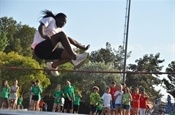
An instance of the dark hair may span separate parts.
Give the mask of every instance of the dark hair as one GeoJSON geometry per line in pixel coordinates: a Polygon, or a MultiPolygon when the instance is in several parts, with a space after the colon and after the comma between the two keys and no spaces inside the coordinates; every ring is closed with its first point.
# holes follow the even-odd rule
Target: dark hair
{"type": "Polygon", "coordinates": [[[6,86],[5,84],[4,86],[4,84],[6,81],[9,82],[7,80],[3,80],[1,87],[1,91],[3,88],[3,87],[7,87],[5,88],[9,87],[8,82],[6,86]]]}
{"type": "Polygon", "coordinates": [[[42,11],[43,15],[44,14],[43,18],[49,17],[53,17],[55,19],[61,17],[66,17],[64,18],[68,17],[63,13],[59,13],[55,15],[50,11],[48,10],[42,11]]]}
{"type": "Polygon", "coordinates": [[[35,83],[39,83],[41,81],[37,80],[36,79],[35,83]]]}

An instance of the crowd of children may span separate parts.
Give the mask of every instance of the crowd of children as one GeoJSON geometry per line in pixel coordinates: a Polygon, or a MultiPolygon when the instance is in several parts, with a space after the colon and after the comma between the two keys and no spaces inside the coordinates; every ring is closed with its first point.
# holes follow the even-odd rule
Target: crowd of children
{"type": "Polygon", "coordinates": [[[90,95],[89,97],[90,99],[90,115],[101,115],[105,114],[110,115],[144,115],[146,114],[147,104],[149,97],[145,92],[146,91],[142,90],[139,93],[139,88],[135,88],[131,93],[131,89],[121,84],[116,86],[116,83],[114,82],[113,81],[111,86],[107,86],[106,90],[101,97],[99,93],[99,88],[96,86],[93,87],[93,91],[90,95]]]}
{"type": "MultiPolygon", "coordinates": [[[[100,90],[98,86],[93,86],[92,91],[89,95],[90,103],[90,115],[104,115],[102,114],[111,115],[146,115],[147,106],[147,102],[149,98],[149,97],[144,90],[144,89],[135,88],[131,90],[131,89],[123,84],[118,84],[117,86],[115,82],[112,82],[112,84],[106,87],[104,92],[101,96],[99,93],[99,89],[100,90]]],[[[80,103],[82,96],[80,92],[79,91],[75,91],[73,86],[71,85],[70,81],[66,81],[66,86],[65,86],[62,91],[61,84],[57,84],[57,85],[52,94],[51,94],[53,98],[53,103],[51,103],[53,106],[50,107],[50,102],[52,100],[45,101],[49,98],[47,96],[41,97],[42,91],[39,80],[37,80],[32,82],[32,87],[31,85],[30,93],[29,110],[38,111],[47,111],[49,110],[53,112],[62,112],[66,113],[66,112],[79,114],[79,111],[80,103]]],[[[18,80],[15,80],[12,86],[9,86],[7,80],[4,80],[1,87],[0,92],[0,109],[8,108],[15,109],[19,109],[23,108],[23,97],[18,92],[19,88],[18,84],[18,80]]],[[[171,97],[167,98],[168,104],[169,105],[171,105],[171,97]]]]}
{"type": "Polygon", "coordinates": [[[18,92],[19,88],[18,84],[18,80],[14,80],[13,84],[10,86],[9,85],[7,80],[3,80],[1,85],[0,94],[0,109],[8,108],[9,109],[19,109],[23,107],[22,105],[23,99],[22,95],[21,94],[18,98],[18,92]]]}

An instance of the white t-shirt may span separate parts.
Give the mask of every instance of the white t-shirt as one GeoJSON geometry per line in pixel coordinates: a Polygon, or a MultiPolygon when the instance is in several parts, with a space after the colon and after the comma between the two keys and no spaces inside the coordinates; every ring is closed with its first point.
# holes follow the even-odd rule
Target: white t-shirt
{"type": "MultiPolygon", "coordinates": [[[[51,17],[45,17],[47,18],[42,18],[39,22],[44,24],[45,28],[44,29],[44,34],[50,36],[50,37],[55,34],[60,32],[63,31],[62,28],[57,28],[55,19],[51,17]]],[[[30,46],[34,49],[37,44],[45,40],[46,39],[42,38],[38,30],[35,32],[35,33],[32,45],[30,46]]]]}
{"type": "Polygon", "coordinates": [[[114,96],[117,96],[115,100],[115,104],[121,104],[122,100],[123,91],[117,91],[114,93],[114,96]],[[118,96],[117,96],[118,95],[118,96]]]}
{"type": "Polygon", "coordinates": [[[112,99],[112,97],[110,93],[104,93],[101,98],[102,100],[103,98],[103,103],[104,107],[110,107],[110,104],[112,103],[110,103],[112,99]]]}
{"type": "Polygon", "coordinates": [[[17,94],[17,90],[19,87],[15,85],[11,86],[10,89],[12,91],[16,91],[14,93],[10,93],[9,98],[10,99],[17,99],[18,98],[17,94]]]}

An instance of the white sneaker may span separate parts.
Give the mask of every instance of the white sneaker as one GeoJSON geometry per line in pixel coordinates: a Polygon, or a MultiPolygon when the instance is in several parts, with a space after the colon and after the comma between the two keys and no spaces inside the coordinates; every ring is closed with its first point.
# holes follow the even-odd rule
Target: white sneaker
{"type": "Polygon", "coordinates": [[[76,56],[76,60],[72,60],[72,62],[74,66],[78,66],[80,64],[84,61],[85,61],[86,57],[87,59],[88,53],[84,52],[85,53],[79,54],[76,56]]]}
{"type": "MultiPolygon", "coordinates": [[[[46,64],[48,69],[52,69],[57,70],[57,68],[53,68],[52,66],[53,62],[47,62],[46,64]]],[[[59,72],[57,71],[50,71],[53,76],[59,76],[59,72]]]]}

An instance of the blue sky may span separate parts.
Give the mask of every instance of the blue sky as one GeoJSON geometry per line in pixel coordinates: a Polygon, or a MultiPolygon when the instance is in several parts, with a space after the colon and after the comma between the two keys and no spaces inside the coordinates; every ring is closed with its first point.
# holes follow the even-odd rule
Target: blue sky
{"type": "MultiPolygon", "coordinates": [[[[68,18],[68,22],[64,28],[65,32],[71,37],[79,41],[83,44],[91,44],[90,52],[105,47],[105,43],[107,42],[111,43],[112,47],[116,49],[118,48],[118,46],[123,44],[123,39],[125,15],[126,0],[0,0],[0,17],[6,16],[11,17],[17,21],[30,26],[37,28],[39,23],[38,21],[42,15],[40,11],[47,9],[53,11],[53,13],[57,13],[62,12],[66,14],[68,18]]],[[[140,58],[144,55],[153,53],[154,54],[160,52],[161,59],[165,59],[165,62],[162,64],[166,67],[171,61],[175,60],[175,0],[132,0],[131,6],[130,25],[129,32],[128,51],[132,51],[131,57],[127,61],[127,63],[134,63],[135,60],[140,58]]]]}
{"type": "MultiPolygon", "coordinates": [[[[125,16],[126,0],[0,0],[0,17],[6,16],[11,17],[18,22],[22,22],[22,24],[26,24],[32,27],[37,28],[39,24],[38,22],[41,16],[42,16],[41,11],[47,9],[53,11],[53,13],[57,13],[62,12],[66,14],[68,18],[68,22],[64,28],[65,32],[71,37],[75,39],[83,44],[91,44],[90,52],[97,50],[105,46],[106,42],[111,43],[112,47],[116,49],[118,48],[118,46],[123,44],[123,39],[125,16]]],[[[175,59],[175,0],[132,0],[131,7],[130,22],[128,47],[128,51],[132,51],[131,57],[127,60],[127,64],[132,63],[137,59],[142,58],[146,54],[155,54],[160,52],[161,59],[165,59],[164,66],[167,67],[169,63],[175,59]]]]}

